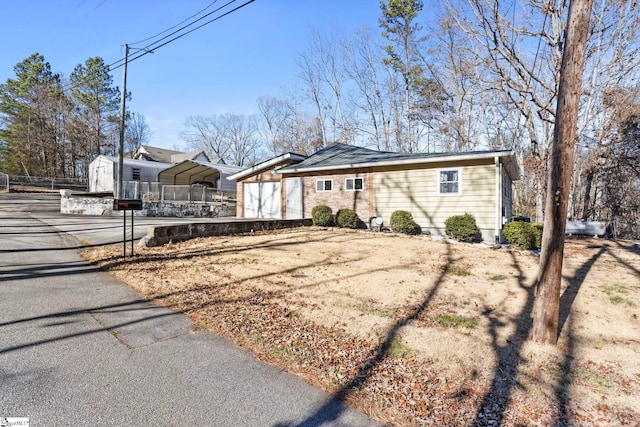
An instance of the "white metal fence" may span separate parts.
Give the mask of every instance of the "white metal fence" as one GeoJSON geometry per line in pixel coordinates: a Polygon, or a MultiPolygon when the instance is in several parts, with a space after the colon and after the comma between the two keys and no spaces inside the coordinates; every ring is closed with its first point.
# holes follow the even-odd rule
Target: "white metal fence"
{"type": "Polygon", "coordinates": [[[9,175],[4,173],[0,172],[0,191],[4,190],[9,191],[9,175]]]}
{"type": "Polygon", "coordinates": [[[162,188],[160,198],[161,201],[194,202],[200,202],[204,203],[213,202],[235,201],[235,192],[228,191],[224,191],[213,188],[200,185],[164,185],[162,188]]]}
{"type": "Polygon", "coordinates": [[[145,201],[160,201],[161,186],[160,183],[153,182],[127,181],[123,181],[123,198],[132,199],[141,199],[145,201]]]}
{"type": "Polygon", "coordinates": [[[144,201],[167,201],[200,203],[219,202],[235,202],[235,192],[227,190],[223,191],[217,189],[196,184],[192,185],[163,185],[159,183],[154,183],[135,181],[123,181],[123,198],[140,199],[144,201]]]}

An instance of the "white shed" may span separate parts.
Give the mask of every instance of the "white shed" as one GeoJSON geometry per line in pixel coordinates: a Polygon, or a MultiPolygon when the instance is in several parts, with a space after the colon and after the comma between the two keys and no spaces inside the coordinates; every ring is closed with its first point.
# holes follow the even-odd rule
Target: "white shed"
{"type": "MultiPolygon", "coordinates": [[[[94,192],[111,192],[115,191],[118,174],[118,158],[101,155],[91,162],[89,169],[89,191],[94,192]]],[[[123,181],[158,182],[158,176],[160,172],[172,166],[170,163],[163,163],[150,161],[136,160],[125,158],[123,161],[123,181]]]]}

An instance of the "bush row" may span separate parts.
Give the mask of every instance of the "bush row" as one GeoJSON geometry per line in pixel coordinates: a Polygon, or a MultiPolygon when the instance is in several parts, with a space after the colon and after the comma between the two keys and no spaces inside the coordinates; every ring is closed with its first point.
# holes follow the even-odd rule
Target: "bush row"
{"type": "Polygon", "coordinates": [[[331,226],[335,225],[339,227],[356,229],[365,227],[365,225],[359,218],[354,210],[350,209],[339,209],[334,216],[332,210],[329,206],[323,205],[317,205],[312,210],[312,221],[314,225],[323,226],[331,226]]]}
{"type": "MultiPolygon", "coordinates": [[[[542,224],[533,224],[525,222],[510,222],[503,227],[503,237],[512,245],[520,250],[540,249],[542,236],[542,224]]],[[[323,226],[331,226],[335,225],[339,227],[356,229],[365,228],[365,224],[359,218],[353,209],[339,209],[334,216],[330,207],[325,205],[317,205],[312,210],[312,220],[314,225],[323,226]]],[[[445,234],[454,239],[465,242],[473,242],[479,238],[479,230],[475,218],[472,214],[466,213],[462,215],[455,215],[448,218],[445,222],[445,234]]],[[[392,231],[397,233],[412,234],[420,234],[422,231],[420,227],[414,220],[410,212],[403,210],[397,210],[392,213],[389,224],[392,231]]]]}
{"type": "MultiPolygon", "coordinates": [[[[317,205],[312,210],[312,221],[314,225],[321,226],[335,226],[354,229],[366,228],[364,222],[359,218],[354,210],[350,209],[339,209],[334,216],[331,207],[324,205],[317,205]]],[[[392,231],[407,234],[417,234],[421,233],[421,229],[419,225],[415,223],[411,214],[406,211],[399,210],[393,212],[391,216],[390,226],[392,231]]]]}

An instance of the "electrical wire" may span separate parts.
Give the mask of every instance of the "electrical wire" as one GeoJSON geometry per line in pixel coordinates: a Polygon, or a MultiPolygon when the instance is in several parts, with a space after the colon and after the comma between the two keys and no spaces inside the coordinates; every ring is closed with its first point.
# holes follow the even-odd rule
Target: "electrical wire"
{"type": "MultiPolygon", "coordinates": [[[[147,47],[141,49],[142,51],[137,56],[134,54],[133,58],[127,60],[128,63],[132,62],[150,53],[152,53],[158,49],[171,43],[201,28],[226,16],[254,2],[256,0],[249,0],[243,4],[198,26],[171,39],[157,46],[147,49],[147,47]]],[[[112,69],[110,71],[120,68],[124,65],[122,64],[116,66],[112,69]]],[[[150,46],[168,37],[167,36],[151,44],[150,46]]],[[[233,0],[221,7],[225,7],[227,5],[237,0],[233,0]]]]}
{"type": "MultiPolygon", "coordinates": [[[[147,51],[152,51],[157,47],[153,47],[153,45],[174,35],[189,27],[224,8],[238,0],[230,0],[230,1],[210,12],[206,14],[192,22],[178,29],[155,41],[141,48],[136,48],[142,51],[149,50],[147,51]]],[[[116,69],[122,66],[125,59],[122,58],[109,65],[110,69],[116,69]],[[119,64],[121,64],[117,67],[111,68],[119,64]]]]}
{"type": "MultiPolygon", "coordinates": [[[[207,14],[187,25],[186,25],[164,37],[153,42],[143,48],[135,48],[139,49],[138,53],[127,59],[127,64],[140,58],[189,34],[226,16],[254,2],[256,0],[250,0],[237,7],[226,12],[214,18],[207,21],[202,24],[167,41],[154,47],[159,42],[189,27],[216,12],[224,8],[238,0],[231,0],[224,5],[207,14]]],[[[107,65],[109,73],[122,67],[123,67],[125,59],[122,58],[107,65]]],[[[79,85],[70,84],[69,86],[61,88],[65,92],[72,89],[79,85]]],[[[207,8],[217,1],[217,0],[210,4],[207,8]]],[[[161,34],[169,30],[164,30],[161,34]]],[[[200,13],[199,11],[196,16],[200,13]]]]}
{"type": "Polygon", "coordinates": [[[192,15],[180,22],[170,27],[159,33],[139,41],[129,43],[130,45],[134,45],[145,42],[161,35],[183,24],[193,18],[197,16],[215,4],[219,0],[215,0],[210,3],[205,7],[196,13],[192,15]]]}

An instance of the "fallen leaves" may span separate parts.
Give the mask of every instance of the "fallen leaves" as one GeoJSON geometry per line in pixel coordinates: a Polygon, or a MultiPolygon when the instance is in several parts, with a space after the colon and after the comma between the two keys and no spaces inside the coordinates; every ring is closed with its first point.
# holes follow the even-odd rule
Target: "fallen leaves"
{"type": "MultiPolygon", "coordinates": [[[[430,331],[437,329],[452,342],[458,342],[467,329],[443,326],[436,320],[443,316],[454,319],[472,314],[498,322],[508,322],[499,303],[483,304],[468,296],[450,295],[442,291],[426,307],[416,303],[394,306],[381,295],[369,295],[357,301],[351,292],[357,277],[353,278],[348,255],[365,249],[362,242],[351,243],[356,233],[345,237],[328,230],[321,238],[334,238],[347,253],[337,264],[338,249],[325,249],[330,255],[324,264],[314,264],[305,269],[290,265],[294,258],[303,265],[310,251],[303,244],[315,240],[312,234],[303,234],[297,241],[292,231],[256,233],[254,241],[231,237],[195,240],[142,251],[126,262],[120,259],[118,250],[98,250],[89,255],[91,259],[157,302],[188,314],[198,326],[231,339],[263,360],[276,364],[341,397],[377,420],[396,425],[640,425],[640,414],[630,409],[617,407],[606,400],[592,406],[566,396],[571,387],[632,395],[640,384],[640,374],[630,377],[620,374],[614,365],[576,361],[565,371],[561,365],[546,370],[540,361],[527,366],[519,352],[526,337],[511,335],[498,345],[505,346],[486,356],[485,366],[458,368],[443,372],[442,365],[472,356],[462,350],[449,360],[437,360],[403,346],[400,328],[405,325],[430,331]],[[321,300],[318,293],[305,293],[315,285],[329,291],[337,283],[343,286],[335,291],[351,303],[343,303],[350,313],[332,328],[314,321],[312,308],[321,311],[331,304],[321,300]],[[342,326],[356,318],[373,317],[382,325],[393,324],[396,328],[381,327],[372,334],[376,339],[348,333],[342,326]],[[260,264],[272,264],[282,259],[286,267],[268,276],[259,270],[260,264]],[[529,370],[526,387],[520,385],[519,371],[529,370]],[[492,372],[496,357],[502,358],[499,368],[506,372],[492,372]],[[543,380],[550,385],[551,392],[540,388],[543,380]],[[278,240],[272,251],[269,238],[278,240]],[[499,385],[492,388],[491,380],[499,385]]],[[[428,251],[433,260],[415,266],[421,281],[428,283],[433,275],[440,276],[443,269],[432,267],[438,252],[436,248],[428,251]]],[[[396,291],[410,286],[411,281],[401,278],[403,269],[369,264],[381,274],[393,275],[396,291]]],[[[507,278],[498,285],[487,282],[491,293],[507,286],[507,278]]],[[[418,288],[411,295],[414,301],[421,301],[423,293],[418,288]]],[[[589,256],[589,252],[577,247],[575,255],[589,256]]],[[[496,251],[486,251],[493,257],[501,257],[496,251]]],[[[480,323],[472,330],[480,332],[484,326],[480,323]]],[[[464,245],[457,245],[455,250],[464,250],[464,245]]]]}

